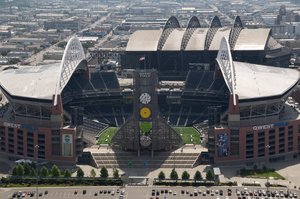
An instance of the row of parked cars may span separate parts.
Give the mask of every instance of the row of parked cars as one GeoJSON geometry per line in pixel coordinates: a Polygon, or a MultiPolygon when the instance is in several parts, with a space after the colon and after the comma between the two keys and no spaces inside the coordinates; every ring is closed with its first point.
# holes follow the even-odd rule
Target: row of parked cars
{"type": "Polygon", "coordinates": [[[250,190],[246,189],[240,190],[242,189],[236,189],[236,194],[238,197],[238,199],[243,199],[248,197],[261,198],[298,198],[297,193],[289,191],[290,190],[283,191],[285,190],[263,190],[265,189],[259,190],[250,190]]]}
{"type": "MultiPolygon", "coordinates": [[[[34,197],[36,193],[35,191],[17,191],[19,192],[15,192],[13,193],[11,198],[16,198],[20,199],[18,198],[23,198],[27,196],[34,197]]],[[[48,194],[48,192],[46,189],[44,192],[40,192],[38,193],[39,197],[43,196],[43,194],[46,195],[48,194]]]]}
{"type": "MultiPolygon", "coordinates": [[[[113,196],[120,193],[120,197],[124,197],[125,193],[125,191],[123,190],[117,189],[116,191],[114,190],[102,190],[94,192],[94,196],[103,195],[109,195],[113,196]]],[[[85,195],[87,192],[87,190],[82,190],[82,195],[85,195]]],[[[74,195],[76,195],[80,193],[78,192],[80,191],[76,190],[74,191],[74,195]]]]}
{"type": "MultiPolygon", "coordinates": [[[[180,192],[181,195],[196,196],[226,196],[225,198],[232,195],[232,190],[228,188],[226,193],[223,193],[226,191],[220,190],[212,190],[208,189],[204,190],[198,189],[199,190],[195,189],[193,191],[185,190],[182,189],[180,192]]],[[[167,189],[157,190],[153,189],[151,193],[151,196],[156,196],[151,198],[159,198],[158,196],[162,194],[177,195],[176,191],[169,190],[167,189]]]]}

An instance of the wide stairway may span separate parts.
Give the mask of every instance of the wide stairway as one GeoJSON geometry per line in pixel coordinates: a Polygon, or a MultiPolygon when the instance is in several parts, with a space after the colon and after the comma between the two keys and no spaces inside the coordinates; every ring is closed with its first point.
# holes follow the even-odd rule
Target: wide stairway
{"type": "Polygon", "coordinates": [[[141,153],[140,157],[137,157],[137,153],[127,152],[119,151],[121,152],[111,151],[106,152],[102,151],[97,152],[90,152],[98,168],[105,166],[107,168],[148,168],[146,167],[153,168],[191,168],[195,165],[200,154],[193,152],[184,152],[178,151],[170,153],[171,152],[156,152],[152,158],[150,153],[141,153]]]}

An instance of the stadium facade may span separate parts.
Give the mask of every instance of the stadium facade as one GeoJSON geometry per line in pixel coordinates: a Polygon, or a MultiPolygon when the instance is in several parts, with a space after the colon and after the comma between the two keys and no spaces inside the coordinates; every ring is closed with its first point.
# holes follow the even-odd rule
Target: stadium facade
{"type": "MultiPolygon", "coordinates": [[[[149,69],[157,71],[157,84],[155,88],[155,103],[150,106],[161,120],[156,123],[164,122],[164,126],[195,126],[208,137],[208,153],[203,154],[201,158],[215,163],[233,161],[253,162],[257,160],[281,160],[288,156],[296,157],[300,150],[300,126],[298,102],[300,98],[297,89],[299,81],[299,74],[298,70],[261,65],[267,62],[265,57],[274,51],[281,52],[273,60],[280,60],[280,64],[287,62],[289,58],[283,47],[272,38],[268,29],[244,29],[237,17],[232,28],[222,28],[217,18],[212,19],[211,28],[198,28],[199,24],[195,18],[191,19],[187,29],[179,29],[175,18],[171,17],[159,35],[136,31],[129,40],[125,56],[135,56],[137,64],[133,67],[149,69]],[[172,68],[157,63],[161,60],[154,56],[165,53],[175,60],[179,57],[173,53],[180,53],[200,58],[192,63],[180,62],[180,67],[172,68]],[[252,61],[242,56],[236,60],[243,51],[251,57],[252,61]],[[208,62],[202,62],[207,54],[209,58],[208,62]],[[193,46],[198,49],[186,51],[193,46]],[[255,54],[265,58],[253,57],[255,54]],[[181,40],[183,36],[190,38],[181,40]],[[155,35],[154,39],[148,38],[155,35]],[[270,50],[271,45],[274,49],[270,50]]],[[[90,71],[80,43],[75,36],[68,43],[61,63],[34,67],[25,66],[5,69],[0,73],[0,85],[3,94],[0,123],[0,151],[12,159],[33,158],[74,163],[83,150],[83,136],[93,129],[98,132],[109,125],[122,127],[132,119],[134,112],[134,98],[139,99],[133,79],[118,77],[115,71],[90,71]]],[[[140,87],[141,95],[145,91],[140,87]]],[[[126,135],[126,131],[118,135],[126,135]]],[[[121,140],[117,137],[114,141],[121,140]]],[[[152,135],[158,135],[154,131],[152,135]]]]}

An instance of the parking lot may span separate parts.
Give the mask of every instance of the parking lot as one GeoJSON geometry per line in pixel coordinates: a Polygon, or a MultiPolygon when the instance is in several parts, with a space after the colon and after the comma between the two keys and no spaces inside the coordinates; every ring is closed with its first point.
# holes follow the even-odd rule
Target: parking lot
{"type": "MultiPolygon", "coordinates": [[[[38,193],[40,199],[61,199],[59,198],[67,199],[71,199],[78,198],[78,199],[85,198],[83,199],[91,198],[112,199],[116,198],[120,198],[120,194],[124,199],[126,197],[124,189],[120,189],[117,187],[100,187],[102,188],[94,187],[69,187],[67,188],[39,188],[38,191],[39,195],[38,193]]],[[[12,189],[8,191],[5,191],[0,193],[0,197],[1,199],[18,198],[18,194],[20,198],[36,198],[36,189],[34,188],[20,188],[18,189],[12,189]]]]}
{"type": "MultiPolygon", "coordinates": [[[[130,187],[123,188],[117,187],[63,187],[39,188],[39,198],[42,199],[74,199],[90,199],[94,198],[109,199],[143,199],[141,198],[150,199],[184,199],[188,198],[227,199],[231,198],[238,199],[250,199],[273,198],[298,198],[299,192],[297,191],[291,191],[287,189],[278,189],[271,188],[268,190],[265,188],[256,188],[250,187],[244,188],[230,187],[232,188],[224,187],[130,187]]],[[[1,189],[0,196],[1,199],[18,198],[18,194],[20,198],[36,198],[36,190],[33,186],[32,188],[25,188],[1,189]]]]}

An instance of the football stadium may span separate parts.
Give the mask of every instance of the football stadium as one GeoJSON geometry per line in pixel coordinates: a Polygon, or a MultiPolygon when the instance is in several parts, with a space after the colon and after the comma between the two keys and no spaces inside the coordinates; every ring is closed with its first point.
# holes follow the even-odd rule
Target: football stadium
{"type": "Polygon", "coordinates": [[[135,163],[128,160],[129,154],[134,154],[145,166],[145,160],[149,159],[148,166],[179,167],[189,167],[201,162],[220,163],[235,161],[246,162],[283,160],[287,158],[297,158],[300,149],[299,90],[298,92],[299,74],[298,70],[284,67],[288,63],[290,52],[272,38],[270,29],[265,28],[255,29],[244,28],[240,19],[236,17],[231,27],[222,27],[218,17],[213,18],[208,28],[202,28],[197,18],[192,17],[186,28],[181,28],[176,18],[171,16],[162,30],[137,30],[129,39],[126,50],[122,56],[122,71],[91,70],[89,66],[80,42],[76,37],[71,38],[66,47],[61,63],[37,66],[23,66],[4,68],[0,74],[0,84],[2,93],[0,115],[0,152],[10,159],[37,159],[75,163],[80,159],[97,166],[116,167],[135,163]],[[97,152],[97,147],[90,151],[83,148],[96,144],[98,138],[98,143],[114,149],[118,155],[97,152]],[[186,145],[193,146],[193,152],[175,151],[186,145]],[[143,156],[147,151],[151,156],[143,156]]]}

